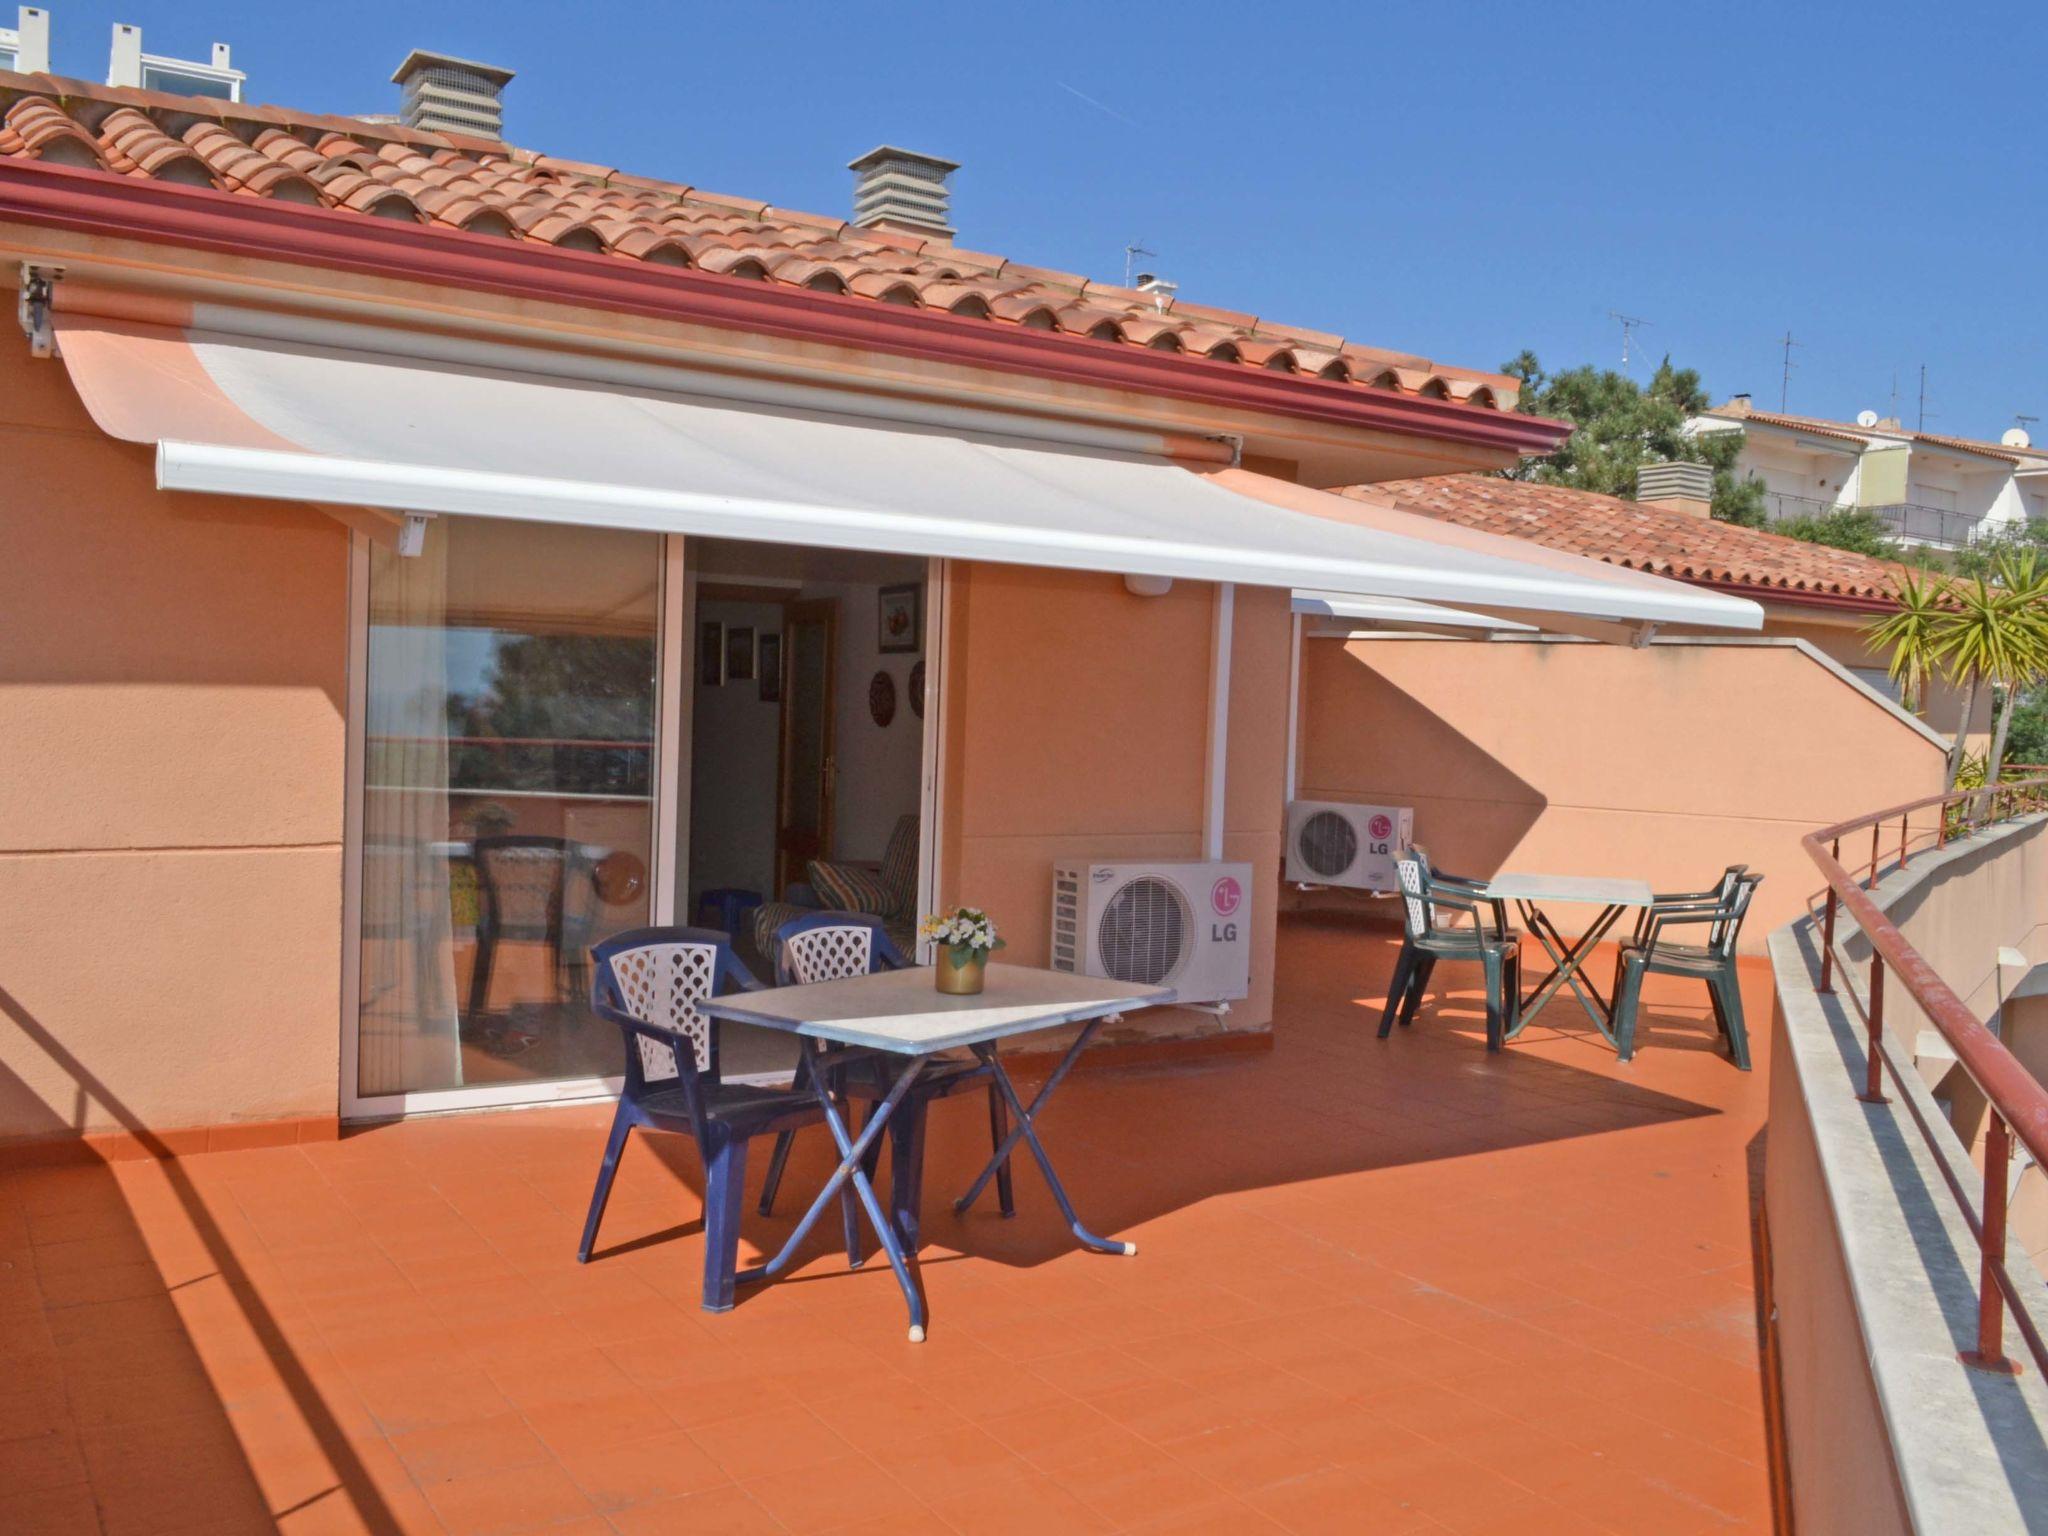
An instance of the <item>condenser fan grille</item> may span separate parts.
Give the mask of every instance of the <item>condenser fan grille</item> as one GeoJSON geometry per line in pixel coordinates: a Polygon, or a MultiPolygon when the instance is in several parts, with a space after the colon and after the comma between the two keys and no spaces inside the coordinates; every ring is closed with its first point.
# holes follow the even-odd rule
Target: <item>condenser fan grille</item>
{"type": "Polygon", "coordinates": [[[1193,915],[1182,892],[1169,880],[1149,875],[1135,878],[1118,889],[1101,910],[1097,934],[1098,957],[1108,977],[1143,984],[1160,984],[1172,978],[1187,958],[1193,935],[1193,915]]]}
{"type": "Polygon", "coordinates": [[[1358,836],[1348,817],[1334,811],[1317,811],[1301,823],[1297,833],[1296,850],[1300,862],[1316,874],[1330,878],[1341,876],[1351,868],[1359,852],[1358,836]]]}

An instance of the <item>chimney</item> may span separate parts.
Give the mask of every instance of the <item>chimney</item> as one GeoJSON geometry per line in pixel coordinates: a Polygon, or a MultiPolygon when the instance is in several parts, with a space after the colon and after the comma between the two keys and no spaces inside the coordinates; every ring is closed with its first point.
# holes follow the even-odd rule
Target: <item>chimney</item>
{"type": "Polygon", "coordinates": [[[514,71],[429,50],[413,49],[391,78],[402,87],[399,121],[407,127],[496,139],[503,139],[502,90],[514,76],[514,71]]]}
{"type": "Polygon", "coordinates": [[[112,29],[107,85],[240,102],[247,76],[233,67],[229,44],[214,42],[207,61],[188,60],[143,53],[141,28],[130,24],[115,24],[112,29]]]}
{"type": "Polygon", "coordinates": [[[0,29],[0,67],[25,73],[46,73],[49,69],[49,42],[50,20],[48,11],[33,7],[19,7],[15,30],[0,29]]]}
{"type": "Polygon", "coordinates": [[[948,178],[960,166],[956,163],[885,144],[848,163],[856,175],[852,223],[858,227],[894,230],[951,242],[956,232],[949,221],[948,178]]]}
{"type": "Polygon", "coordinates": [[[1722,413],[1736,415],[1749,415],[1754,407],[1751,394],[1743,392],[1733,395],[1727,403],[1719,409],[1722,413]]]}
{"type": "Polygon", "coordinates": [[[1705,518],[1710,517],[1713,488],[1713,471],[1708,464],[1691,462],[1659,462],[1641,465],[1637,472],[1637,501],[1642,503],[1705,518]]]}

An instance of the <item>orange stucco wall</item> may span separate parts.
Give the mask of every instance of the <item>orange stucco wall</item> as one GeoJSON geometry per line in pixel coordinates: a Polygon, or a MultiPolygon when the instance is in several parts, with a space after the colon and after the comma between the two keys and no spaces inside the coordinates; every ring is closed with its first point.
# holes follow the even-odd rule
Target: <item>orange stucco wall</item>
{"type": "Polygon", "coordinates": [[[338,524],[310,510],[158,494],[148,450],[108,440],[83,413],[60,363],[33,361],[21,344],[0,348],[0,624],[0,912],[0,1138],[328,1115],[336,1110],[347,541],[338,524]]]}
{"type": "MultiPolygon", "coordinates": [[[[1807,653],[1792,646],[1659,643],[1639,650],[1582,643],[1503,643],[1393,638],[1304,641],[1299,797],[1414,806],[1416,839],[1444,869],[1481,876],[1507,870],[1642,877],[1657,889],[1701,889],[1729,863],[1743,862],[1766,875],[1744,933],[1744,949],[1760,950],[1768,931],[1797,914],[1818,878],[1797,844],[1806,831],[1864,811],[1941,791],[1942,749],[1807,653]]],[[[1553,915],[1569,930],[1593,914],[1563,908],[1553,915]]]]}
{"type": "MultiPolygon", "coordinates": [[[[1200,856],[1214,588],[1182,581],[1163,597],[1134,597],[1115,576],[975,565],[959,568],[949,617],[947,834],[940,897],[988,908],[1007,936],[1006,959],[1043,965],[1049,954],[1052,863],[1060,859],[1179,858],[1200,856]]],[[[1251,994],[1229,1014],[1230,1029],[1254,1029],[1270,1023],[1284,745],[1289,620],[1286,593],[1240,588],[1234,621],[1224,857],[1253,863],[1251,994]]],[[[1219,1026],[1205,1015],[1163,1011],[1146,1017],[1148,1030],[1212,1032],[1219,1026]]]]}

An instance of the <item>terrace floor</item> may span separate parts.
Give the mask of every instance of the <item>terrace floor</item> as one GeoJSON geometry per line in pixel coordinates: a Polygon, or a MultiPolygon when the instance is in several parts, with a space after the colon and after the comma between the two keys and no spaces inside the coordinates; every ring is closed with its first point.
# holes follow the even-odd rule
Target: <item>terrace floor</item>
{"type": "MultiPolygon", "coordinates": [[[[36,1533],[619,1532],[1334,1532],[1695,1533],[1771,1528],[1750,1234],[1766,1085],[1717,1054],[1703,996],[1679,983],[1653,992],[1639,1059],[1625,1069],[1566,998],[1501,1058],[1486,1058],[1473,994],[1434,998],[1410,1033],[1372,1038],[1395,938],[1349,921],[1295,918],[1282,928],[1275,1049],[1266,1055],[1084,1071],[1061,1091],[1044,1129],[1085,1217],[1141,1244],[1134,1260],[1075,1253],[1029,1163],[1019,1164],[1020,1219],[952,1218],[945,1197],[986,1155],[978,1098],[940,1105],[931,1130],[924,1277],[933,1310],[930,1342],[913,1347],[886,1264],[854,1274],[824,1246],[798,1278],[758,1290],[722,1317],[698,1310],[698,1175],[685,1146],[642,1137],[627,1154],[596,1259],[579,1268],[572,1254],[608,1116],[601,1106],[412,1121],[317,1144],[114,1165],[0,1172],[0,1532],[36,1533]]],[[[1768,1061],[1769,977],[1759,961],[1746,989],[1756,1060],[1768,1061]]],[[[802,1138],[790,1195],[822,1175],[822,1134],[802,1138]]],[[[788,1210],[750,1235],[786,1231],[788,1210]]]]}

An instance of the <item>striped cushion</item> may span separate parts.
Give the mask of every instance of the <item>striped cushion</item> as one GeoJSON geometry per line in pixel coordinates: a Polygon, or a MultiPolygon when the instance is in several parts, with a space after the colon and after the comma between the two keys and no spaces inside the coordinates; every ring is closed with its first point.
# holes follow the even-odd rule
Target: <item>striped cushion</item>
{"type": "Polygon", "coordinates": [[[914,906],[917,890],[917,867],[919,851],[919,818],[915,815],[903,815],[893,831],[882,861],[881,878],[896,903],[885,916],[907,912],[914,906]]]}
{"type": "Polygon", "coordinates": [[[864,913],[882,917],[894,916],[897,910],[896,898],[878,872],[851,865],[812,861],[808,865],[808,879],[828,909],[864,913]]]}

